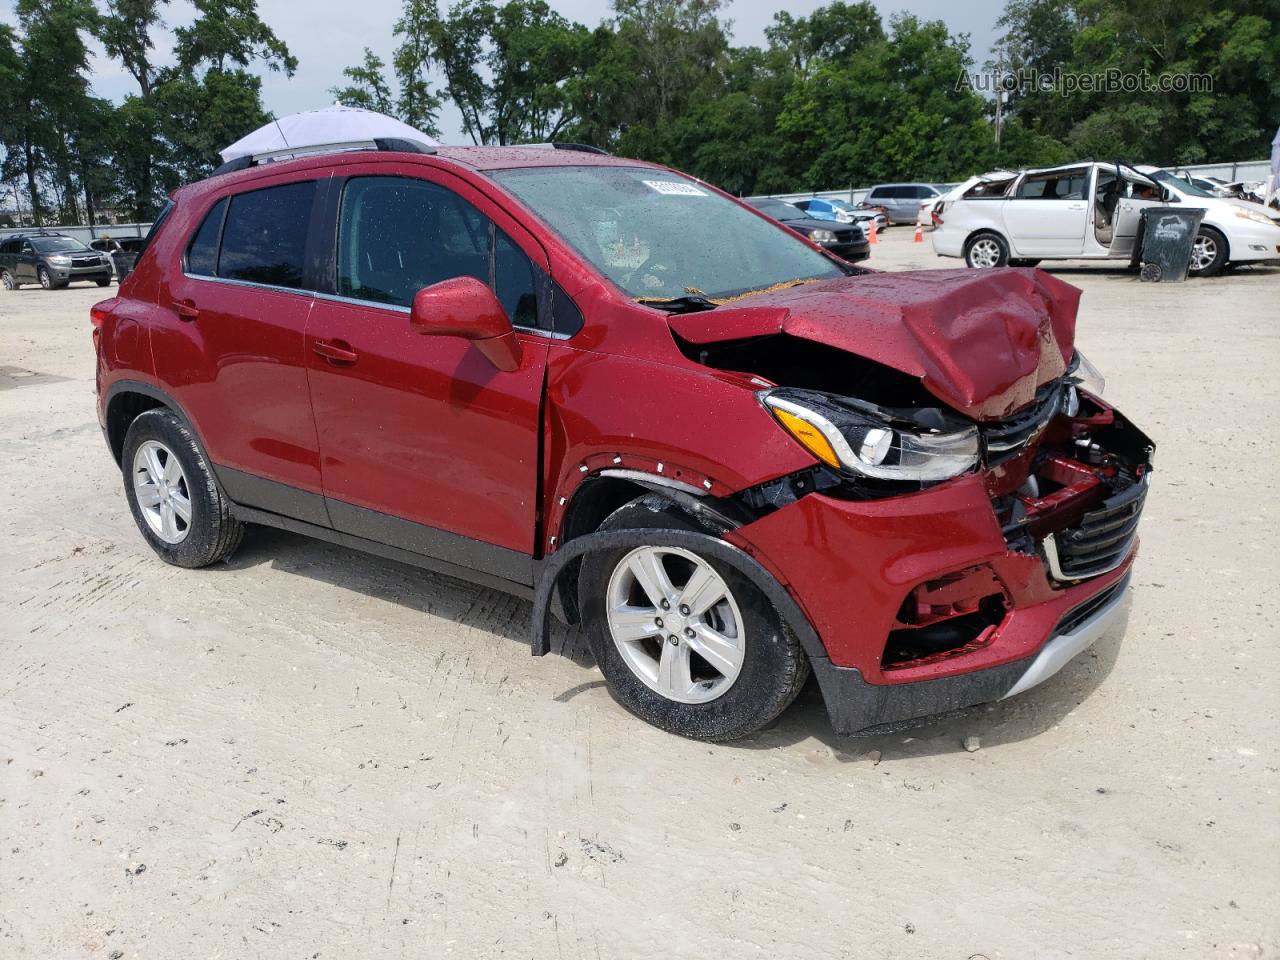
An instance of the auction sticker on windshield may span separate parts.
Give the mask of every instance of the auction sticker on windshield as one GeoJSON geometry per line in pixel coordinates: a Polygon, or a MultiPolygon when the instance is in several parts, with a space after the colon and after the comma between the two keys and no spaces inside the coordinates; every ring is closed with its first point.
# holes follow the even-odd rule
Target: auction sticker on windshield
{"type": "Polygon", "coordinates": [[[684,196],[707,196],[706,192],[691,184],[669,181],[644,180],[643,183],[660,194],[684,196]]]}

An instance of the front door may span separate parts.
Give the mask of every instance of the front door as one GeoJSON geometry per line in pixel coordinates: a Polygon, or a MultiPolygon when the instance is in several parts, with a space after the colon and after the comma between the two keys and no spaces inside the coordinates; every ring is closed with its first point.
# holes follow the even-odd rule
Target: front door
{"type": "Polygon", "coordinates": [[[1089,168],[1080,167],[1025,174],[1011,197],[1002,203],[1003,216],[1013,253],[1016,257],[1068,257],[1083,253],[1089,205],[1086,199],[1089,168]]]}
{"type": "Polygon", "coordinates": [[[536,241],[482,195],[449,174],[390,175],[370,164],[367,175],[352,175],[335,194],[337,233],[332,294],[318,297],[308,326],[307,349],[313,407],[320,436],[324,493],[335,529],[439,558],[512,581],[529,582],[536,527],[541,400],[548,339],[538,332],[538,288],[548,274],[545,254],[536,241]],[[511,373],[498,371],[469,341],[457,337],[420,335],[408,323],[412,297],[424,287],[457,276],[472,276],[492,286],[516,327],[523,353],[519,368],[511,373]]]}
{"type": "Polygon", "coordinates": [[[1108,252],[1111,257],[1127,259],[1131,256],[1135,247],[1140,226],[1142,211],[1163,205],[1159,187],[1153,182],[1127,173],[1121,180],[1122,187],[1114,223],[1114,236],[1108,252]]]}

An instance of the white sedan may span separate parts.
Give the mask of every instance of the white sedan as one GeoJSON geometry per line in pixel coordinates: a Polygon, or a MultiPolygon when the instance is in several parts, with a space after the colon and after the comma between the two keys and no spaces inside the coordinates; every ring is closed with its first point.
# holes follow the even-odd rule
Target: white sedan
{"type": "Polygon", "coordinates": [[[1031,266],[1047,259],[1129,260],[1134,253],[1142,210],[1172,204],[1205,209],[1204,217],[1195,242],[1189,274],[1211,277],[1228,264],[1280,258],[1280,227],[1253,205],[1214,197],[1157,167],[1088,162],[982,178],[954,199],[943,202],[935,213],[934,250],[941,256],[964,258],[970,267],[1031,266]]]}

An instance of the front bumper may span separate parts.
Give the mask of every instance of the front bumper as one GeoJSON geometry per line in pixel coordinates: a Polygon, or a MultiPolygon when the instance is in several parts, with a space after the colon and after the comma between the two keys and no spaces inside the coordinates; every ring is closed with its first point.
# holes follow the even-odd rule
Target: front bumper
{"type": "MultiPolygon", "coordinates": [[[[882,499],[849,500],[812,492],[724,536],[767,568],[792,595],[821,640],[827,657],[814,666],[837,731],[850,733],[1015,695],[1045,680],[1103,633],[1117,617],[1138,546],[1136,531],[1149,476],[1149,440],[1115,412],[1098,403],[1095,433],[1124,451],[1138,478],[1113,496],[1100,481],[1105,465],[1074,461],[1075,473],[1063,472],[1061,453],[1029,451],[984,475],[972,474],[919,492],[882,499]],[[1034,511],[1014,518],[997,514],[997,502],[1007,504],[1039,455],[1044,478],[1057,471],[1062,487],[1025,496],[1034,511]],[[1044,548],[1055,534],[1063,547],[1061,558],[1044,548]],[[1076,565],[1061,569],[1069,556],[1076,565]]],[[[1055,440],[1055,450],[1072,441],[1055,440]]]]}

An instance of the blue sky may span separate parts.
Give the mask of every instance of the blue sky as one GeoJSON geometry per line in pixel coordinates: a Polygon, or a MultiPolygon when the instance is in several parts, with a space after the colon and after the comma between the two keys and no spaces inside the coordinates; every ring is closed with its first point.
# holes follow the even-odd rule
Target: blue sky
{"type": "MultiPolygon", "coordinates": [[[[333,101],[329,89],[339,84],[343,67],[358,62],[366,45],[388,62],[395,44],[390,31],[400,12],[402,0],[365,0],[355,5],[334,0],[259,0],[259,12],[299,59],[299,68],[292,79],[265,71],[263,93],[266,108],[277,116],[327,105],[333,101]]],[[[879,2],[875,4],[885,19],[894,12],[906,11],[926,19],[942,19],[952,32],[969,32],[975,61],[982,63],[995,36],[994,22],[1003,8],[1003,0],[979,0],[961,3],[954,0],[915,0],[911,2],[879,2]]],[[[764,44],[764,28],[771,22],[774,10],[786,9],[794,16],[804,16],[824,3],[819,0],[793,0],[785,4],[746,0],[727,3],[723,15],[732,21],[735,44],[764,44]]],[[[97,94],[117,101],[137,88],[117,64],[100,55],[93,62],[93,86],[97,94]]],[[[608,3],[588,0],[548,0],[549,5],[568,19],[594,26],[611,14],[608,3]]],[[[445,143],[464,143],[459,114],[447,103],[439,119],[445,143]]],[[[165,18],[171,26],[187,23],[195,16],[191,6],[182,0],[173,0],[165,18]]],[[[0,0],[0,14],[6,22],[14,22],[12,0],[0,0]]],[[[157,62],[165,62],[168,44],[157,41],[157,62]]]]}

